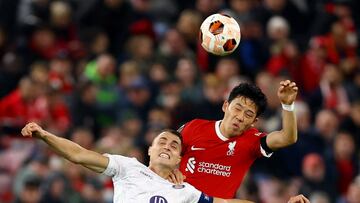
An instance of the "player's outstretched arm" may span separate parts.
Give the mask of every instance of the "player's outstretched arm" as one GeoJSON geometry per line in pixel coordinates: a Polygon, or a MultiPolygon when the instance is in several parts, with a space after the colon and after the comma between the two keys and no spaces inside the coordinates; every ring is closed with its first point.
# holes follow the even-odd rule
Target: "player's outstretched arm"
{"type": "Polygon", "coordinates": [[[269,133],[266,139],[267,144],[270,149],[274,150],[288,146],[295,143],[297,140],[297,127],[296,118],[294,110],[294,103],[297,95],[298,89],[295,82],[292,82],[289,80],[279,82],[281,83],[277,93],[280,100],[282,104],[283,109],[282,118],[282,130],[269,133]]]}
{"type": "Polygon", "coordinates": [[[226,199],[218,198],[214,198],[214,199],[213,203],[253,203],[255,202],[245,200],[235,199],[226,199]]]}
{"type": "Polygon", "coordinates": [[[93,151],[88,150],[73,142],[69,140],[59,137],[48,132],[44,130],[38,125],[35,123],[29,123],[22,129],[21,134],[25,137],[34,137],[38,138],[42,140],[46,143],[58,154],[68,160],[74,163],[82,165],[94,171],[99,173],[103,172],[106,168],[108,164],[109,159],[105,156],[93,151]]]}

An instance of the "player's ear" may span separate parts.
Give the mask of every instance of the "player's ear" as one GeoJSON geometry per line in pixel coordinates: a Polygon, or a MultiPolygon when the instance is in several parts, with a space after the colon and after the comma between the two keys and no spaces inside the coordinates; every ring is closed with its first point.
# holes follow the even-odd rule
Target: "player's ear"
{"type": "Polygon", "coordinates": [[[148,155],[150,156],[152,148],[152,147],[151,145],[148,149],[148,155]]]}
{"type": "Polygon", "coordinates": [[[177,163],[178,165],[181,161],[181,158],[183,158],[179,155],[178,158],[177,163]]]}
{"type": "Polygon", "coordinates": [[[222,107],[223,112],[225,112],[229,105],[229,102],[226,100],[225,100],[222,107]]]}
{"type": "Polygon", "coordinates": [[[253,128],[258,120],[258,118],[256,117],[251,125],[253,128]]]}

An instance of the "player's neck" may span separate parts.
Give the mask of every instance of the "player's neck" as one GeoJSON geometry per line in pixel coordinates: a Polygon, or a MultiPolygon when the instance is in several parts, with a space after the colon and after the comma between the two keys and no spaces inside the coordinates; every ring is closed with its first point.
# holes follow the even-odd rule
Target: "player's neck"
{"type": "Polygon", "coordinates": [[[166,168],[162,166],[158,165],[154,165],[150,164],[149,167],[149,169],[153,171],[155,173],[161,177],[165,179],[167,179],[171,173],[172,170],[168,168],[166,168]]]}

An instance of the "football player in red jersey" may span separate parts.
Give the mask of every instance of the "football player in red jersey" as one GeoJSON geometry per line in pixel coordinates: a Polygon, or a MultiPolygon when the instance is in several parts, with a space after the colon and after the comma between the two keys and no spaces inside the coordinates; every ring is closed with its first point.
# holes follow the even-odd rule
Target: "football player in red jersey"
{"type": "Polygon", "coordinates": [[[180,166],[180,170],[186,177],[186,181],[207,194],[224,198],[233,198],[242,181],[244,176],[254,161],[261,156],[270,157],[275,150],[294,144],[297,140],[297,127],[294,109],[294,102],[297,96],[298,88],[294,82],[288,80],[281,81],[277,94],[283,108],[282,119],[282,130],[267,133],[259,132],[254,126],[261,114],[265,109],[267,102],[266,97],[258,87],[249,83],[242,83],[235,87],[231,92],[228,98],[223,105],[224,116],[222,120],[216,121],[196,119],[189,122],[182,126],[179,130],[183,137],[183,156],[180,166]]]}

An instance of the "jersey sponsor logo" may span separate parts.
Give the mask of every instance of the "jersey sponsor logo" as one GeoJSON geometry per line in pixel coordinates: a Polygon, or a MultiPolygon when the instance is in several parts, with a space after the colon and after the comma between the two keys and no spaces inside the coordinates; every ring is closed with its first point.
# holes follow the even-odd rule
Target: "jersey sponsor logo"
{"type": "Polygon", "coordinates": [[[186,186],[182,184],[178,185],[173,185],[172,187],[175,189],[182,189],[186,186]]]}
{"type": "Polygon", "coordinates": [[[191,148],[192,151],[203,150],[205,150],[205,148],[200,148],[194,146],[194,144],[191,148]]]}
{"type": "Polygon", "coordinates": [[[227,154],[229,156],[233,156],[235,151],[235,149],[236,141],[232,141],[234,142],[229,142],[227,154]]]}
{"type": "Polygon", "coordinates": [[[189,158],[187,163],[186,168],[185,170],[188,171],[193,174],[194,172],[196,162],[194,157],[190,157],[192,158],[189,158]]]}
{"type": "Polygon", "coordinates": [[[164,197],[160,196],[154,196],[150,198],[150,202],[148,203],[168,203],[168,202],[164,197]]]}
{"type": "Polygon", "coordinates": [[[223,165],[219,164],[219,163],[199,162],[197,166],[196,163],[197,163],[194,157],[190,157],[188,160],[185,171],[188,171],[193,174],[196,171],[200,173],[205,173],[219,176],[230,177],[231,173],[231,166],[223,165]]]}
{"type": "Polygon", "coordinates": [[[140,171],[140,173],[151,179],[153,179],[153,176],[143,171],[140,171]]]}

